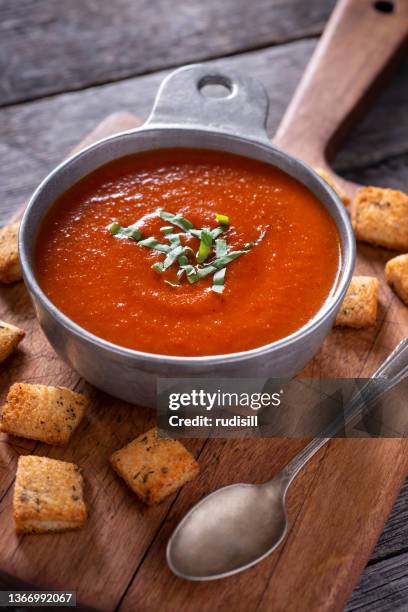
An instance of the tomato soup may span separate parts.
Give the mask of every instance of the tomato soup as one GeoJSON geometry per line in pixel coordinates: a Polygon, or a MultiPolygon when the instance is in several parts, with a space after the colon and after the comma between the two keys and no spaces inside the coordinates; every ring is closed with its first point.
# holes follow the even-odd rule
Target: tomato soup
{"type": "MultiPolygon", "coordinates": [[[[118,159],[98,169],[78,182],[57,200],[43,222],[36,245],[36,272],[41,287],[50,300],[73,321],[97,336],[121,346],[157,354],[188,356],[216,355],[253,349],[289,335],[307,323],[322,306],[336,283],[341,255],[339,235],[334,222],[325,208],[307,188],[283,172],[264,163],[223,152],[183,149],[163,149],[118,159]],[[240,251],[250,242],[259,241],[226,267],[222,294],[213,290],[214,277],[207,276],[195,282],[175,282],[176,270],[173,265],[162,275],[151,267],[164,260],[164,255],[129,238],[116,236],[108,229],[113,222],[126,226],[136,224],[142,235],[163,242],[163,219],[158,215],[164,210],[181,215],[197,228],[214,229],[217,225],[216,214],[229,218],[222,235],[228,243],[229,251],[240,251]]],[[[201,240],[185,232],[182,238],[192,254],[197,250],[201,240]]]]}

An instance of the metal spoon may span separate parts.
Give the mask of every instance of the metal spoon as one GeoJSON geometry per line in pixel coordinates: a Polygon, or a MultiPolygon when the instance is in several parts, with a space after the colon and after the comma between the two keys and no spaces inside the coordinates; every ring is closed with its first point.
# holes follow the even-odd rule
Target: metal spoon
{"type": "Polygon", "coordinates": [[[286,492],[294,478],[315,453],[323,446],[345,425],[356,423],[361,416],[361,410],[367,401],[374,401],[408,375],[408,339],[404,339],[396,348],[375,373],[363,390],[351,399],[342,418],[337,420],[303,449],[271,480],[261,485],[235,484],[220,489],[204,498],[190,510],[174,531],[167,545],[167,561],[170,568],[176,575],[186,579],[199,581],[223,578],[244,570],[264,559],[283,541],[287,531],[287,515],[285,507],[286,492]]]}

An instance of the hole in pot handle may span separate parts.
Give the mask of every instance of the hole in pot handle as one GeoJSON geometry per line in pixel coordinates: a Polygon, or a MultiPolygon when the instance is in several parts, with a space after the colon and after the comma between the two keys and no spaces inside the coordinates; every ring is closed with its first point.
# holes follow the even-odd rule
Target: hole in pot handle
{"type": "Polygon", "coordinates": [[[202,130],[219,130],[242,136],[264,141],[268,138],[265,129],[268,110],[268,97],[262,84],[257,80],[229,71],[198,64],[181,68],[173,72],[164,79],[156,96],[152,112],[146,123],[163,127],[195,127],[202,130]]]}
{"type": "Polygon", "coordinates": [[[207,74],[198,81],[197,87],[202,96],[218,98],[234,96],[236,88],[230,78],[221,74],[207,74]]]}

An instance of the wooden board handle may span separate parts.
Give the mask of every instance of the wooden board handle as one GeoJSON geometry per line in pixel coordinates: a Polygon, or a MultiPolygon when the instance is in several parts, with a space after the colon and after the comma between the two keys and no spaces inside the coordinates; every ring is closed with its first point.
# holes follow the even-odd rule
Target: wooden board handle
{"type": "Polygon", "coordinates": [[[358,113],[366,103],[408,36],[408,0],[379,1],[369,0],[340,0],[334,10],[302,79],[277,131],[274,141],[276,145],[309,163],[327,169],[327,162],[334,154],[341,140],[358,113]]]}

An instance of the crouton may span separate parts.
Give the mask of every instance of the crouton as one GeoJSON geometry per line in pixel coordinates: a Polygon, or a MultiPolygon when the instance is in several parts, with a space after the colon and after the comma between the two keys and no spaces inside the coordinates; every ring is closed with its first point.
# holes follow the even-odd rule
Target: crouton
{"type": "Polygon", "coordinates": [[[340,185],[332,178],[330,174],[323,169],[319,167],[315,168],[315,172],[328,183],[329,186],[333,189],[345,206],[348,206],[350,203],[350,199],[340,185]]]}
{"type": "Polygon", "coordinates": [[[18,463],[13,499],[14,520],[16,531],[20,533],[38,533],[57,532],[79,528],[84,524],[87,518],[87,511],[83,497],[83,480],[79,468],[74,464],[44,457],[32,456],[20,456],[18,463]]]}
{"type": "Polygon", "coordinates": [[[179,441],[158,437],[157,429],[153,428],[146,433],[141,435],[129,444],[112,455],[110,460],[114,469],[143,502],[149,505],[154,505],[160,503],[168,496],[196,476],[199,470],[199,466],[194,458],[179,441]]]}
{"type": "Polygon", "coordinates": [[[400,191],[382,188],[367,187],[358,190],[352,209],[352,224],[357,239],[373,244],[396,250],[408,250],[408,196],[400,191]]]}
{"type": "Polygon", "coordinates": [[[388,261],[385,267],[386,280],[405,304],[408,305],[408,254],[404,254],[393,258],[388,261]]]}
{"type": "Polygon", "coordinates": [[[354,276],[352,279],[346,294],[336,318],[335,325],[356,328],[364,328],[375,324],[377,311],[377,298],[379,282],[377,278],[366,276],[354,276]]]}
{"type": "Polygon", "coordinates": [[[21,279],[22,277],[18,254],[18,235],[19,223],[13,223],[15,224],[7,225],[0,229],[0,282],[7,283],[11,283],[21,279]]]}
{"type": "Polygon", "coordinates": [[[82,395],[65,388],[31,384],[16,383],[11,386],[2,410],[0,430],[9,434],[26,438],[38,440],[53,445],[63,445],[67,443],[71,435],[78,425],[89,405],[89,400],[82,395]]]}
{"type": "Polygon", "coordinates": [[[25,332],[17,327],[6,323],[0,320],[0,363],[2,363],[15,349],[24,337],[25,336],[25,332]]]}

